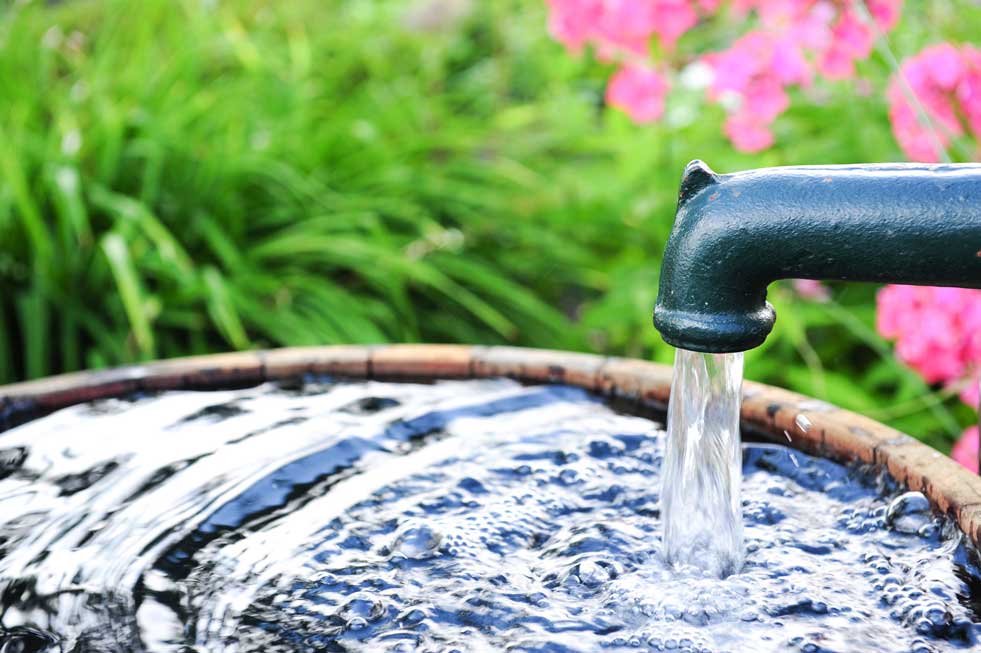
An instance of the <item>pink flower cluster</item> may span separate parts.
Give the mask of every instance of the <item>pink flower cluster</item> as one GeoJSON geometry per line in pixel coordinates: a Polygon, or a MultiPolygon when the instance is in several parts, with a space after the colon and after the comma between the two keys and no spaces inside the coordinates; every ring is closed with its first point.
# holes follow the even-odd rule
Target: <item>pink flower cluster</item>
{"type": "Polygon", "coordinates": [[[660,119],[664,111],[665,98],[670,88],[667,78],[654,69],[646,66],[627,65],[618,70],[609,81],[606,93],[606,102],[611,106],[621,109],[637,123],[653,122],[660,119]]]}
{"type": "Polygon", "coordinates": [[[942,147],[946,148],[952,140],[971,132],[976,139],[981,140],[981,50],[968,45],[959,48],[949,43],[926,48],[916,56],[905,61],[901,68],[902,79],[894,78],[889,88],[890,116],[895,137],[911,161],[939,162],[942,147]],[[911,101],[913,94],[921,107],[915,107],[911,101]],[[927,114],[929,122],[918,114],[921,110],[927,114]]]}
{"type": "Polygon", "coordinates": [[[773,145],[772,123],[790,105],[786,89],[794,85],[809,86],[815,73],[833,80],[853,77],[855,61],[869,57],[877,30],[888,31],[897,23],[902,0],[876,0],[868,4],[869,17],[860,14],[860,3],[847,0],[734,0],[734,7],[743,14],[753,9],[759,16],[762,27],[741,37],[726,51],[704,57],[715,71],[715,79],[710,89],[710,98],[723,102],[730,97],[730,113],[725,125],[725,132],[738,150],[749,152],[761,151],[773,145]]]}
{"type": "MultiPolygon", "coordinates": [[[[757,14],[761,26],[740,37],[727,50],[701,55],[701,59],[713,72],[707,95],[730,112],[723,129],[737,149],[753,153],[773,145],[772,123],[789,106],[788,87],[809,85],[815,73],[837,80],[854,75],[854,62],[869,56],[878,30],[887,31],[897,23],[903,0],[731,0],[730,4],[737,15],[757,14]]],[[[700,18],[721,13],[723,0],[546,0],[550,8],[550,33],[574,52],[589,44],[595,47],[600,59],[619,62],[622,67],[613,77],[607,92],[607,103],[624,111],[636,122],[652,122],[663,115],[665,98],[670,89],[667,67],[652,61],[649,42],[656,37],[663,49],[670,51],[681,36],[697,24],[700,18]]]]}
{"type": "Polygon", "coordinates": [[[810,67],[793,40],[777,33],[755,30],[740,38],[726,51],[707,55],[704,59],[714,71],[713,81],[709,89],[709,97],[727,107],[729,114],[724,126],[725,133],[737,149],[747,152],[756,152],[771,147],[774,139],[769,125],[790,106],[786,87],[796,84],[809,84],[811,77],[810,67]]]}
{"type": "MultiPolygon", "coordinates": [[[[882,335],[897,339],[896,351],[899,358],[917,370],[931,383],[959,384],[961,400],[976,409],[979,405],[978,375],[981,370],[981,291],[943,288],[915,288],[903,286],[889,286],[880,291],[878,302],[878,327],[882,335]]],[[[981,142],[981,50],[968,45],[939,44],[925,49],[903,63],[899,75],[892,80],[888,93],[893,134],[909,159],[936,163],[953,140],[969,134],[981,142]]],[[[953,458],[971,471],[978,472],[979,429],[975,426],[966,430],[951,451],[953,458]]]]}
{"type": "Polygon", "coordinates": [[[549,28],[552,35],[572,52],[578,52],[586,45],[592,45],[602,60],[619,62],[622,66],[611,78],[606,95],[606,103],[624,111],[637,123],[654,122],[663,116],[665,98],[670,89],[668,78],[650,58],[650,42],[655,36],[664,49],[671,50],[679,37],[697,24],[701,12],[711,12],[717,9],[720,0],[545,0],[550,8],[549,28]]]}
{"type": "Polygon", "coordinates": [[[854,62],[868,57],[874,44],[877,29],[886,32],[897,25],[903,0],[733,0],[734,7],[743,14],[753,10],[758,14],[765,31],[791,42],[791,46],[811,56],[820,74],[832,79],[844,79],[854,75],[854,62]]]}
{"type": "MultiPolygon", "coordinates": [[[[905,363],[919,372],[927,382],[961,386],[960,399],[977,409],[979,401],[978,375],[981,370],[981,290],[890,285],[880,290],[877,300],[877,329],[882,336],[896,340],[896,355],[905,363]]],[[[958,462],[977,470],[977,428],[967,431],[953,453],[958,462]],[[974,454],[969,459],[966,453],[973,447],[974,454]]]]}
{"type": "Polygon", "coordinates": [[[651,38],[656,35],[664,49],[671,49],[679,37],[697,24],[700,12],[712,12],[718,8],[721,0],[545,0],[550,8],[549,28],[552,36],[573,51],[579,51],[586,43],[595,46],[602,59],[618,59],[624,54],[644,59],[649,56],[651,38]]]}

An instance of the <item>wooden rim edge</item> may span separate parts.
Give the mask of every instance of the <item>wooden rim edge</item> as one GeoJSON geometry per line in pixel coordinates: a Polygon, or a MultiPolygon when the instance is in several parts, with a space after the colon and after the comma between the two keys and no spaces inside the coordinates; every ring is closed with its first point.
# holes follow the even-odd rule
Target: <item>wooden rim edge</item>
{"type": "MultiPolygon", "coordinates": [[[[356,378],[418,380],[461,378],[510,377],[524,382],[563,383],[663,410],[670,392],[671,369],[663,365],[637,360],[551,350],[490,346],[408,344],[404,345],[303,347],[179,358],[92,372],[79,372],[0,387],[0,431],[28,418],[82,402],[138,392],[242,386],[312,374],[356,378]]],[[[953,518],[976,544],[981,544],[981,479],[940,453],[909,436],[863,416],[782,389],[746,381],[741,415],[744,426],[797,449],[843,462],[856,461],[883,466],[897,481],[926,494],[938,509],[953,518]]]]}

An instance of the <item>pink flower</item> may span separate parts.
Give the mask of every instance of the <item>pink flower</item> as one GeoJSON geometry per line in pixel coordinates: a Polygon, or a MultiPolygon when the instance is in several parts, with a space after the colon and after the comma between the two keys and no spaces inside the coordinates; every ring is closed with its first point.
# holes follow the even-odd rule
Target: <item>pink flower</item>
{"type": "Polygon", "coordinates": [[[725,134],[732,142],[736,149],[743,152],[752,153],[764,150],[773,145],[774,137],[768,125],[744,115],[734,115],[726,119],[724,126],[725,134]]]}
{"type": "Polygon", "coordinates": [[[828,46],[820,56],[819,67],[823,74],[832,79],[841,79],[848,78],[854,75],[854,60],[867,58],[871,51],[874,40],[874,35],[871,26],[862,21],[853,11],[845,11],[832,29],[832,37],[828,46]]]}
{"type": "Polygon", "coordinates": [[[545,0],[550,7],[549,22],[549,31],[552,36],[572,51],[577,52],[593,37],[596,25],[602,15],[603,9],[603,0],[545,0]]]}
{"type": "MultiPolygon", "coordinates": [[[[887,338],[896,339],[896,355],[906,364],[918,371],[928,383],[958,384],[968,377],[976,379],[981,366],[981,290],[890,285],[879,291],[877,299],[877,327],[880,334],[887,338]]],[[[977,407],[977,383],[973,382],[962,392],[962,398],[971,405],[977,407]]]]}
{"type": "Polygon", "coordinates": [[[891,104],[889,114],[892,125],[893,133],[907,157],[911,160],[931,163],[939,161],[940,157],[938,146],[944,147],[949,143],[949,139],[941,133],[931,133],[930,129],[920,124],[920,119],[916,110],[908,102],[902,89],[896,85],[891,87],[888,93],[888,97],[891,104]]]}
{"type": "Polygon", "coordinates": [[[963,65],[968,72],[964,74],[954,90],[956,99],[965,116],[970,130],[976,137],[981,138],[981,74],[977,74],[981,69],[981,49],[970,47],[964,47],[961,51],[963,65]]]}
{"type": "Polygon", "coordinates": [[[553,37],[574,52],[579,52],[586,43],[595,46],[600,57],[604,60],[626,62],[649,56],[649,41],[656,35],[664,48],[671,49],[681,36],[697,24],[700,12],[711,12],[718,9],[719,0],[545,0],[550,9],[549,30],[553,37]]]}
{"type": "Polygon", "coordinates": [[[698,0],[697,5],[704,13],[709,14],[718,10],[722,0],[698,0]]]}
{"type": "Polygon", "coordinates": [[[713,83],[710,89],[710,94],[716,98],[721,96],[727,91],[740,92],[751,80],[760,68],[760,63],[755,55],[761,49],[765,48],[763,42],[767,41],[767,36],[761,32],[747,34],[738,40],[727,50],[705,56],[704,60],[714,71],[713,83]]]}
{"type": "Polygon", "coordinates": [[[643,58],[649,54],[649,42],[658,25],[655,3],[650,1],[608,0],[601,3],[603,8],[597,24],[596,39],[601,57],[614,62],[619,56],[625,54],[643,58]]]}
{"type": "Polygon", "coordinates": [[[961,53],[951,44],[942,44],[924,51],[919,63],[923,66],[922,77],[917,74],[917,83],[922,84],[934,83],[940,90],[949,91],[954,89],[964,73],[964,67],[961,60],[961,53]]]}
{"type": "Polygon", "coordinates": [[[974,426],[967,429],[957,441],[952,448],[951,457],[962,466],[975,473],[978,473],[979,433],[978,426],[974,426]]]}
{"type": "Polygon", "coordinates": [[[653,68],[634,66],[626,66],[613,75],[609,83],[606,93],[606,100],[609,105],[621,109],[637,123],[644,123],[658,120],[663,114],[665,97],[669,88],[668,81],[653,68]]]}
{"type": "Polygon", "coordinates": [[[758,120],[765,123],[771,122],[789,107],[789,98],[782,83],[776,77],[760,76],[747,86],[744,90],[744,105],[742,110],[744,114],[753,116],[758,120]]]}
{"type": "Polygon", "coordinates": [[[878,27],[884,31],[888,31],[894,28],[898,22],[903,4],[903,0],[866,0],[866,5],[878,27]]]}
{"type": "Polygon", "coordinates": [[[753,31],[738,39],[729,50],[706,56],[704,60],[714,69],[713,82],[709,89],[709,98],[727,103],[730,114],[725,123],[725,132],[737,149],[746,152],[756,152],[770,147],[774,139],[769,125],[789,106],[789,99],[784,89],[789,84],[809,81],[809,72],[800,54],[792,44],[765,31],[753,31]]]}
{"type": "Polygon", "coordinates": [[[654,7],[655,30],[664,46],[670,50],[681,36],[697,24],[698,20],[698,15],[692,2],[688,0],[655,0],[654,7]]]}
{"type": "Polygon", "coordinates": [[[951,44],[941,44],[927,48],[903,63],[900,73],[904,79],[894,78],[889,89],[890,114],[894,135],[908,157],[913,160],[936,163],[940,158],[940,148],[947,146],[952,139],[969,132],[981,139],[981,51],[968,45],[959,48],[951,44]],[[918,114],[918,109],[910,101],[909,93],[914,95],[929,118],[929,122],[918,114]]]}
{"type": "Polygon", "coordinates": [[[819,281],[808,279],[794,279],[793,286],[798,295],[806,299],[819,302],[827,302],[830,298],[829,288],[819,281]]]}
{"type": "Polygon", "coordinates": [[[785,85],[798,84],[804,86],[811,84],[812,71],[803,51],[792,37],[776,40],[773,44],[773,58],[771,62],[771,68],[775,78],[785,85]]]}

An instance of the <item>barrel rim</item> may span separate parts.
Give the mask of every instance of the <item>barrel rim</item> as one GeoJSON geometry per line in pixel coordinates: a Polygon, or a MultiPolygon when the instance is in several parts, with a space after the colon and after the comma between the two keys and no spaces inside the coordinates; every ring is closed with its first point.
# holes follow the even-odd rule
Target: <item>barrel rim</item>
{"type": "MultiPolygon", "coordinates": [[[[670,394],[672,369],[665,365],[634,359],[553,350],[498,346],[403,344],[369,346],[347,345],[284,348],[169,359],[103,370],[76,372],[0,387],[0,433],[15,425],[74,404],[142,392],[173,390],[200,390],[247,386],[310,375],[324,375],[355,379],[422,381],[475,378],[507,377],[528,383],[560,383],[579,387],[607,398],[631,402],[641,414],[663,414],[670,394]]],[[[799,450],[841,462],[860,462],[885,468],[895,480],[928,496],[936,509],[954,519],[976,545],[981,544],[981,479],[943,454],[901,432],[859,414],[773,386],[746,381],[743,388],[742,428],[799,450]]]]}

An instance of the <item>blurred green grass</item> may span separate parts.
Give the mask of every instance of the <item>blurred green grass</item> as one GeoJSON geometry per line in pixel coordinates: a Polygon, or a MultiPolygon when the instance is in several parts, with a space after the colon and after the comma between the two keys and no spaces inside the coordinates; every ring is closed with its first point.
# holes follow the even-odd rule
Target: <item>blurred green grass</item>
{"type": "MultiPolygon", "coordinates": [[[[545,5],[537,0],[474,2],[470,16],[441,26],[420,27],[417,0],[293,0],[286,2],[175,0],[77,0],[52,7],[38,2],[0,3],[0,382],[161,357],[270,346],[395,341],[502,343],[596,351],[669,361],[674,354],[650,326],[661,253],[671,223],[680,172],[690,158],[704,158],[719,172],[771,165],[903,160],[889,130],[883,92],[892,68],[881,53],[861,65],[862,84],[821,85],[799,92],[792,109],[776,123],[778,147],[754,157],[735,152],[720,134],[721,110],[705,104],[699,92],[682,90],[672,95],[664,124],[638,127],[602,106],[603,84],[610,70],[586,57],[571,58],[545,34],[545,5]]],[[[937,392],[896,361],[874,330],[874,287],[836,286],[831,304],[806,302],[780,283],[770,293],[780,317],[773,337],[747,357],[747,377],[788,387],[870,415],[944,448],[974,416],[949,393],[937,392]]],[[[968,0],[940,3],[910,0],[891,44],[900,58],[939,40],[967,41],[981,33],[981,10],[968,0]]],[[[731,26],[697,28],[682,41],[678,58],[698,46],[732,40],[731,26]]]]}

